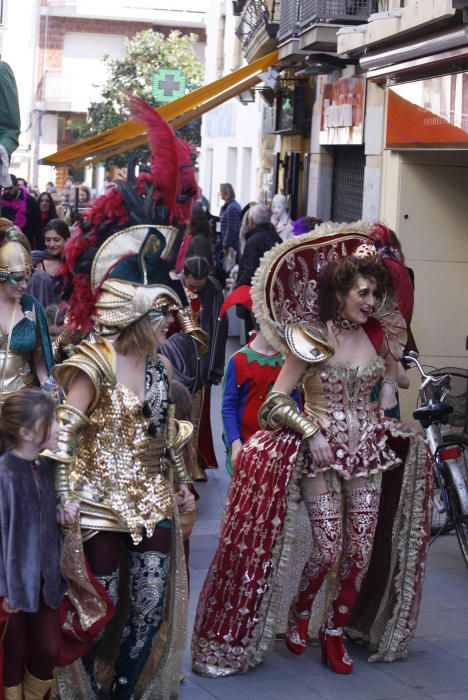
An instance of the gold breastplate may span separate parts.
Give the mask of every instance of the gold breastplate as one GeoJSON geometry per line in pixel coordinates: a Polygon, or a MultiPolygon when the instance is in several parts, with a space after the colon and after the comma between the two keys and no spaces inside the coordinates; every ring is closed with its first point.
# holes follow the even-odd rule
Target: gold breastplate
{"type": "Polygon", "coordinates": [[[89,418],[90,424],[79,439],[77,453],[71,472],[72,489],[82,500],[82,524],[85,528],[117,530],[130,532],[135,543],[146,533],[150,537],[156,525],[161,521],[172,517],[172,501],[169,483],[164,467],[165,435],[152,436],[149,431],[151,421],[143,415],[141,403],[136,395],[120,384],[111,385],[108,381],[103,381],[98,402],[89,418]]]}
{"type": "Polygon", "coordinates": [[[0,337],[0,403],[3,403],[9,394],[24,388],[33,386],[34,380],[31,368],[27,357],[12,350],[11,346],[6,353],[6,343],[4,337],[0,337]]]}

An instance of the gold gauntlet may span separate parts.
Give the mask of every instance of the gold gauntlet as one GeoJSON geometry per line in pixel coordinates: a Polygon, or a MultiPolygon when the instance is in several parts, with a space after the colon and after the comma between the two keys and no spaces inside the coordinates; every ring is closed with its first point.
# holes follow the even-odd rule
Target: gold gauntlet
{"type": "Polygon", "coordinates": [[[179,421],[175,419],[175,403],[170,403],[168,407],[167,422],[167,432],[166,436],[167,442],[167,453],[171,466],[174,471],[174,481],[179,484],[186,483],[190,484],[192,481],[186,469],[182,453],[183,448],[191,437],[193,432],[193,425],[187,421],[179,421]]]}
{"type": "Polygon", "coordinates": [[[197,326],[193,314],[191,307],[188,306],[183,309],[179,309],[176,314],[176,319],[180,326],[181,330],[191,336],[197,344],[199,352],[203,354],[208,351],[207,340],[207,334],[204,330],[197,326]]]}
{"type": "Polygon", "coordinates": [[[57,448],[54,452],[46,450],[42,454],[57,463],[55,473],[55,485],[56,495],[59,502],[64,503],[71,498],[69,479],[68,466],[74,459],[74,449],[78,432],[82,428],[89,423],[88,419],[82,412],[75,408],[66,404],[62,404],[57,407],[57,416],[61,425],[60,426],[57,448]]]}
{"type": "Polygon", "coordinates": [[[273,430],[282,427],[290,428],[301,435],[304,440],[314,437],[321,430],[313,421],[302,414],[293,398],[282,392],[272,392],[261,407],[259,413],[259,422],[262,428],[273,430]]]}

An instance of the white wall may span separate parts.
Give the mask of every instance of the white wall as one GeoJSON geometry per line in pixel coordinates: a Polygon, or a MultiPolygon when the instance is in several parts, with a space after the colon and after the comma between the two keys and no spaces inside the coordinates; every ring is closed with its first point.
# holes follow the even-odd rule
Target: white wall
{"type": "Polygon", "coordinates": [[[10,168],[18,175],[29,179],[30,147],[32,120],[34,119],[35,71],[36,50],[39,25],[39,0],[8,0],[5,10],[5,27],[2,38],[2,60],[9,63],[14,72],[18,88],[21,118],[21,125],[20,146],[13,155],[10,168]]]}
{"type": "MultiPolygon", "coordinates": [[[[262,116],[261,105],[257,96],[257,102],[243,106],[237,98],[233,98],[205,115],[202,122],[202,138],[199,181],[205,195],[209,199],[213,213],[217,214],[222,203],[219,195],[219,186],[221,182],[230,182],[236,191],[237,199],[243,207],[248,201],[259,199],[258,177],[262,116]]],[[[222,0],[211,0],[206,19],[207,40],[205,64],[206,68],[205,83],[211,82],[221,76],[241,66],[240,45],[234,34],[236,18],[232,14],[232,3],[222,0]]]]}
{"type": "MultiPolygon", "coordinates": [[[[452,366],[468,368],[468,352],[465,345],[468,332],[468,234],[466,223],[466,194],[468,187],[468,151],[400,152],[385,151],[383,158],[383,173],[381,218],[394,229],[401,240],[407,263],[415,271],[415,307],[412,328],[423,362],[436,367],[452,366]]],[[[402,414],[409,421],[417,399],[418,375],[413,369],[410,373],[412,385],[408,392],[401,392],[402,414]]]]}

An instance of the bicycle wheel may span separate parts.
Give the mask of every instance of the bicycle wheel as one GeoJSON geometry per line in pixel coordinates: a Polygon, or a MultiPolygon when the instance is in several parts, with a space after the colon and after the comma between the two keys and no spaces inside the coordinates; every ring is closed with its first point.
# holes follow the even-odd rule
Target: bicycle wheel
{"type": "Polygon", "coordinates": [[[455,528],[458,541],[465,564],[468,568],[468,516],[464,516],[460,504],[458,494],[454,486],[450,475],[447,473],[448,485],[448,495],[452,512],[453,521],[455,528]]]}

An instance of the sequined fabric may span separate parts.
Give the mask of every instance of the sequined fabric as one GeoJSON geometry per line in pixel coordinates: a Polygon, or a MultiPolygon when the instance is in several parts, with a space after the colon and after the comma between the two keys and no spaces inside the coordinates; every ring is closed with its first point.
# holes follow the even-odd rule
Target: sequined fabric
{"type": "Polygon", "coordinates": [[[336,593],[328,623],[329,628],[343,628],[351,613],[353,605],[359,593],[370,562],[379,507],[380,491],[373,491],[363,488],[344,491],[346,516],[345,523],[345,542],[336,587],[336,593]]]}
{"type": "Polygon", "coordinates": [[[314,597],[320,588],[325,576],[335,565],[338,561],[342,550],[343,524],[342,499],[340,493],[327,493],[312,497],[304,496],[304,500],[310,520],[313,542],[312,553],[305,566],[300,580],[299,589],[293,603],[294,610],[299,613],[310,613],[314,597]]]}
{"type": "MultiPolygon", "coordinates": [[[[86,501],[110,509],[117,522],[103,525],[104,529],[128,530],[134,542],[138,544],[145,532],[150,537],[158,522],[172,517],[170,487],[162,462],[165,440],[164,430],[166,422],[168,398],[168,381],[164,366],[155,356],[148,359],[146,377],[146,405],[150,409],[146,411],[136,395],[119,383],[112,384],[107,379],[103,380],[97,404],[89,417],[90,425],[81,435],[78,443],[77,456],[71,468],[72,490],[86,501]]],[[[95,527],[99,530],[99,521],[95,527]]]]}
{"type": "MultiPolygon", "coordinates": [[[[284,603],[289,594],[289,581],[298,579],[291,568],[297,540],[302,534],[302,521],[297,521],[299,495],[298,482],[303,470],[304,451],[299,437],[291,431],[279,430],[272,433],[260,431],[246,443],[241,451],[235,477],[231,483],[222,524],[219,544],[200,594],[192,644],[192,664],[195,672],[211,677],[221,677],[243,672],[263,662],[274,645],[276,633],[282,630],[284,603]]],[[[431,516],[432,470],[422,438],[401,424],[389,420],[387,427],[392,440],[396,437],[405,465],[383,473],[382,495],[372,557],[365,581],[353,609],[351,624],[357,636],[368,641],[377,652],[369,660],[392,661],[406,655],[408,645],[415,632],[419,610],[431,516]],[[377,602],[368,615],[369,602],[377,602]]],[[[333,597],[329,586],[332,576],[327,576],[315,599],[325,616],[333,597]]],[[[378,492],[371,477],[371,491],[378,492]]],[[[298,559],[302,568],[305,562],[298,559]]]]}
{"type": "MultiPolygon", "coordinates": [[[[303,378],[303,386],[305,394],[305,412],[317,421],[330,444],[336,460],[329,466],[345,479],[364,477],[395,467],[400,462],[395,453],[387,444],[387,423],[383,411],[374,407],[370,402],[371,389],[383,375],[384,361],[380,356],[359,367],[354,369],[341,364],[330,364],[323,366],[310,366],[303,378]]],[[[310,454],[304,463],[303,476],[313,476],[329,467],[320,467],[314,464],[310,454]]]]}

